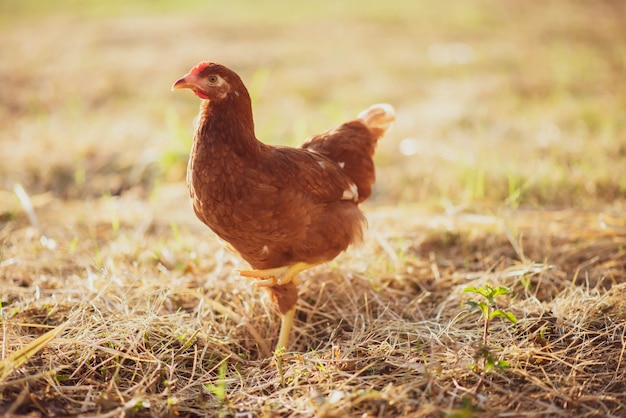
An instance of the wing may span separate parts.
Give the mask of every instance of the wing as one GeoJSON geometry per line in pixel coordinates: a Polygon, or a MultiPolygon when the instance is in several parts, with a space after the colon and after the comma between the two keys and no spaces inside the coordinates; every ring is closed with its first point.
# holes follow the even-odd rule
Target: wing
{"type": "Polygon", "coordinates": [[[357,206],[358,196],[356,186],[343,172],[339,164],[314,151],[283,147],[268,147],[259,161],[240,167],[237,173],[236,190],[232,189],[226,194],[231,197],[221,204],[213,206],[210,211],[203,211],[205,222],[219,235],[228,242],[255,268],[266,268],[286,265],[296,261],[317,262],[331,259],[361,236],[364,218],[357,206]]]}
{"type": "Polygon", "coordinates": [[[357,186],[359,203],[366,199],[370,195],[375,178],[375,170],[373,158],[378,138],[361,121],[355,120],[313,137],[303,144],[302,148],[316,152],[335,162],[341,167],[344,174],[357,186]]]}
{"type": "Polygon", "coordinates": [[[312,149],[304,149],[285,147],[272,147],[270,152],[266,155],[264,164],[269,175],[268,179],[275,187],[294,190],[308,195],[314,200],[320,202],[331,202],[345,200],[358,202],[358,193],[356,185],[344,171],[339,163],[334,161],[312,149]]]}

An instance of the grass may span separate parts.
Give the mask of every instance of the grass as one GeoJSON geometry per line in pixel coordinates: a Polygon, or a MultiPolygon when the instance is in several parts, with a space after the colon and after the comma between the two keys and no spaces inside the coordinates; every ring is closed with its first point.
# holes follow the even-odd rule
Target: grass
{"type": "Polygon", "coordinates": [[[487,0],[464,2],[342,2],[312,8],[273,0],[260,9],[243,2],[109,2],[99,5],[63,0],[50,7],[33,0],[0,4],[1,62],[0,152],[4,157],[0,172],[0,415],[156,416],[623,416],[626,408],[624,352],[626,277],[626,218],[624,214],[626,148],[624,6],[618,1],[524,4],[487,0]],[[343,121],[375,102],[388,101],[398,109],[398,123],[377,149],[377,186],[364,208],[370,224],[366,242],[303,276],[291,350],[271,356],[280,321],[268,297],[232,271],[246,266],[195,219],[186,203],[185,170],[197,98],[169,92],[170,84],[200,60],[213,59],[237,69],[252,91],[258,136],[267,142],[297,145],[308,135],[343,121]],[[498,307],[517,318],[517,325],[494,317],[487,328],[466,302],[478,301],[467,289],[507,288],[510,292],[497,298],[498,307]],[[482,370],[488,362],[509,366],[482,370]]]}

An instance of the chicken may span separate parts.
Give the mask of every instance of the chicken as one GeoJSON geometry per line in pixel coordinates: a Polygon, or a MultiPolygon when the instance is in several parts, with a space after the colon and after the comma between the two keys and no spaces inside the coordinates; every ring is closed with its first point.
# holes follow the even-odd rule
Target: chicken
{"type": "Polygon", "coordinates": [[[190,88],[202,101],[187,171],[187,180],[193,209],[198,218],[229,244],[254,270],[238,271],[241,276],[257,279],[257,285],[266,288],[282,316],[277,348],[287,349],[298,297],[296,276],[302,271],[335,258],[351,244],[361,240],[366,221],[358,205],[370,195],[375,178],[373,157],[377,142],[395,119],[394,109],[388,104],[375,105],[359,114],[356,119],[312,138],[300,148],[267,145],[259,141],[255,135],[250,96],[240,77],[232,70],[218,63],[202,62],[173,84],[172,89],[190,88]]]}

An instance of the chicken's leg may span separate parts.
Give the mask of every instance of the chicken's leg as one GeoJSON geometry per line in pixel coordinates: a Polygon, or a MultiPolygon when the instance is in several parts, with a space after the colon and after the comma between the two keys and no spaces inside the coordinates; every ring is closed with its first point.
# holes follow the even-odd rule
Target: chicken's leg
{"type": "Polygon", "coordinates": [[[256,285],[260,287],[268,287],[287,284],[293,281],[297,286],[296,276],[301,272],[315,266],[320,263],[314,263],[298,262],[288,266],[262,270],[239,270],[238,273],[244,277],[255,278],[259,280],[256,285]]]}
{"type": "Polygon", "coordinates": [[[316,265],[303,262],[299,262],[288,266],[277,268],[261,270],[249,270],[239,271],[240,276],[258,279],[256,285],[260,287],[265,287],[269,291],[273,301],[277,303],[281,316],[281,326],[276,351],[287,349],[290,335],[295,315],[297,296],[297,283],[296,276],[301,272],[316,265]]]}
{"type": "Polygon", "coordinates": [[[281,325],[278,342],[276,347],[275,352],[279,352],[279,350],[286,350],[289,342],[290,333],[293,323],[296,309],[295,306],[281,316],[281,325]]]}

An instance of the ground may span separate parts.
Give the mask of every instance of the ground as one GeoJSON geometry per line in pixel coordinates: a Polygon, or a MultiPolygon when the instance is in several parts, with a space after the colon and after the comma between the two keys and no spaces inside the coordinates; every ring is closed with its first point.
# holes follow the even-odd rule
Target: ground
{"type": "Polygon", "coordinates": [[[311,6],[276,0],[253,6],[250,2],[113,1],[96,5],[89,2],[24,0],[0,3],[0,101],[0,291],[2,320],[0,351],[0,413],[11,416],[625,416],[626,266],[626,78],[626,6],[620,0],[531,2],[485,0],[442,2],[322,2],[311,6]],[[247,266],[195,218],[188,203],[184,175],[199,100],[186,92],[170,92],[171,84],[202,59],[221,62],[236,70],[252,92],[257,136],[267,143],[297,145],[309,136],[350,118],[374,102],[389,102],[397,109],[398,122],[377,149],[377,181],[372,198],[363,205],[370,226],[364,242],[329,263],[302,274],[298,309],[291,347],[285,353],[271,353],[278,335],[279,317],[267,295],[233,272],[247,266]],[[505,288],[486,308],[488,329],[478,304],[489,301],[477,292],[505,288]]]}

